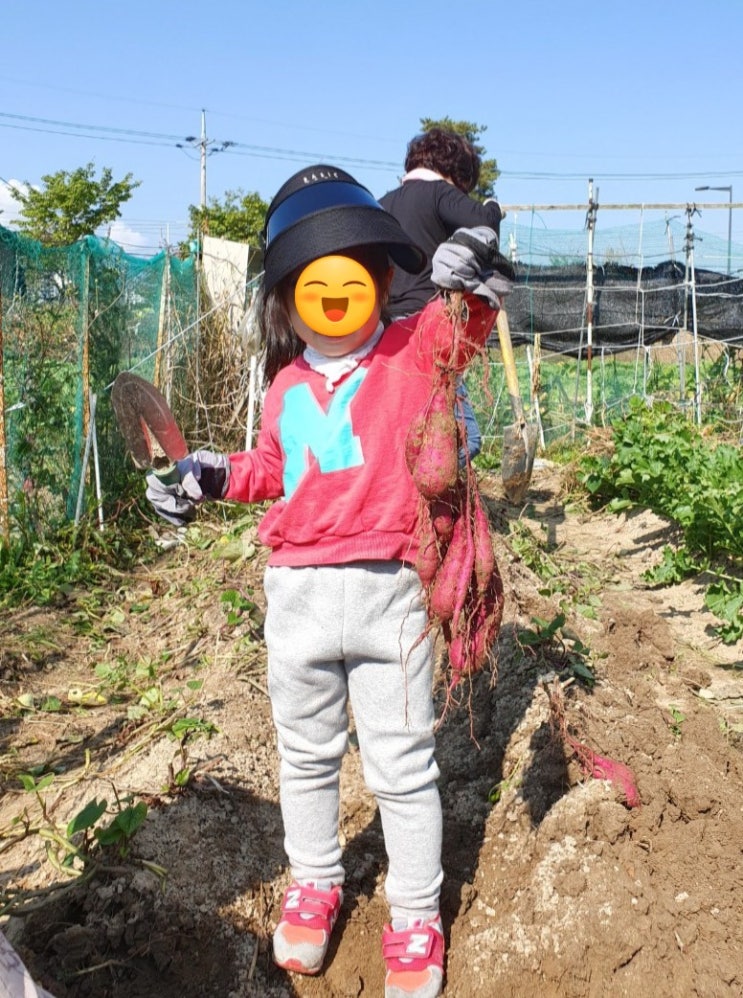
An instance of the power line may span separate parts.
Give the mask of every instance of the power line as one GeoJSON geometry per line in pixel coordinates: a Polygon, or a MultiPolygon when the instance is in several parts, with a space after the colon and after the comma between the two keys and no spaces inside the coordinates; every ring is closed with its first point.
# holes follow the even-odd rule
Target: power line
{"type": "Polygon", "coordinates": [[[206,112],[202,108],[201,115],[201,133],[199,139],[195,136],[188,136],[181,142],[176,143],[176,147],[183,149],[187,146],[200,149],[200,172],[201,176],[200,193],[200,205],[203,211],[206,207],[206,161],[208,156],[216,153],[223,152],[236,144],[230,140],[218,140],[208,139],[206,133],[206,112]]]}
{"type": "MultiPolygon", "coordinates": [[[[9,128],[104,141],[116,141],[142,145],[183,147],[184,140],[178,135],[101,125],[62,121],[0,111],[0,119],[13,119],[9,121],[0,120],[0,128],[9,128]]],[[[381,171],[400,170],[399,162],[344,156],[333,153],[317,152],[245,143],[238,141],[225,141],[219,150],[233,155],[299,162],[326,161],[349,166],[381,171]]],[[[603,181],[685,181],[697,179],[743,178],[743,170],[714,171],[710,170],[669,173],[594,171],[603,181]]],[[[574,172],[515,170],[499,167],[499,179],[505,179],[562,182],[585,180],[586,172],[574,172]]],[[[192,136],[186,140],[199,149],[202,140],[192,136]]]]}
{"type": "Polygon", "coordinates": [[[133,136],[140,136],[149,138],[177,140],[180,136],[132,129],[119,128],[111,126],[95,125],[55,120],[5,112],[0,112],[0,117],[21,121],[25,121],[43,124],[52,125],[95,132],[107,132],[133,136]]]}
{"type": "Polygon", "coordinates": [[[0,122],[0,128],[8,128],[16,130],[30,131],[45,134],[56,134],[79,138],[94,139],[98,141],[114,141],[123,142],[130,144],[170,147],[173,143],[141,140],[130,138],[125,138],[116,136],[94,135],[89,135],[78,132],[71,132],[58,129],[31,127],[33,126],[16,125],[0,122]]]}
{"type": "MultiPolygon", "coordinates": [[[[71,122],[0,112],[0,119],[9,118],[16,122],[30,122],[34,125],[14,124],[0,120],[0,128],[8,128],[99,140],[116,141],[165,147],[173,145],[182,149],[185,142],[199,149],[201,141],[193,135],[184,140],[178,135],[71,122]]],[[[240,142],[226,141],[219,150],[239,155],[263,158],[307,162],[331,161],[335,163],[384,170],[399,169],[399,163],[323,153],[256,145],[240,142]]]]}

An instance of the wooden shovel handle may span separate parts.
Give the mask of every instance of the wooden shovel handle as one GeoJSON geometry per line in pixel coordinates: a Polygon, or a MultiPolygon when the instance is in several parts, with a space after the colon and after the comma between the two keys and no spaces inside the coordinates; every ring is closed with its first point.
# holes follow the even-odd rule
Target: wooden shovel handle
{"type": "Polygon", "coordinates": [[[496,322],[506,381],[514,417],[519,422],[524,422],[524,414],[512,345],[508,320],[506,311],[502,306],[498,312],[496,322]]]}

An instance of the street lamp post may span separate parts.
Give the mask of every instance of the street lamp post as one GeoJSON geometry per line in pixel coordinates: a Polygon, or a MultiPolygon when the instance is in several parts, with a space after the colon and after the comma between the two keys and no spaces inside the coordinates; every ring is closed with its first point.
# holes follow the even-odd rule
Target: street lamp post
{"type": "Polygon", "coordinates": [[[728,223],[728,242],[727,265],[727,274],[731,275],[731,255],[732,233],[732,215],[733,189],[732,185],[722,186],[713,186],[705,185],[694,188],[697,191],[724,191],[728,192],[729,198],[728,223]]]}

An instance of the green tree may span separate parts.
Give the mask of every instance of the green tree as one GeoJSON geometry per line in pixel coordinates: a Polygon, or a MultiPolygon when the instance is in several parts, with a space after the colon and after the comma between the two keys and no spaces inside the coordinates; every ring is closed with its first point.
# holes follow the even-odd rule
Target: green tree
{"type": "Polygon", "coordinates": [[[134,190],[142,182],[133,180],[130,172],[122,180],[114,181],[110,167],[103,168],[100,177],[96,179],[94,163],[90,163],[71,172],[61,170],[42,177],[42,187],[34,187],[26,180],[26,189],[10,188],[10,193],[21,206],[18,227],[21,232],[50,246],[70,245],[82,237],[94,234],[98,227],[119,217],[121,205],[130,199],[134,190]]]}
{"type": "Polygon", "coordinates": [[[488,198],[494,197],[494,186],[500,174],[496,159],[485,159],[485,147],[479,141],[481,135],[488,127],[463,120],[455,121],[448,117],[440,119],[421,118],[421,130],[425,132],[436,127],[465,136],[474,146],[481,158],[481,171],[478,185],[472,193],[473,197],[483,201],[488,198]]]}
{"type": "Polygon", "coordinates": [[[222,202],[213,197],[206,207],[189,206],[190,228],[189,238],[194,239],[201,233],[245,243],[257,248],[261,243],[261,233],[264,225],[268,204],[255,192],[246,193],[239,189],[235,191],[227,191],[222,202]]]}
{"type": "MultiPolygon", "coordinates": [[[[206,207],[189,205],[190,230],[188,239],[193,243],[202,234],[248,244],[251,248],[249,263],[249,272],[256,275],[262,268],[262,233],[269,204],[263,200],[257,192],[245,192],[240,189],[234,191],[226,191],[222,201],[212,197],[206,207]]],[[[180,251],[185,252],[188,247],[182,243],[180,251]]]]}

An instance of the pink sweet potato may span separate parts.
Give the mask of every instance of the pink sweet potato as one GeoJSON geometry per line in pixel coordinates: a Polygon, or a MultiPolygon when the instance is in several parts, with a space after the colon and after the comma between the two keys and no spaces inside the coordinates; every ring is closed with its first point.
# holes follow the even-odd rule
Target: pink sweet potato
{"type": "MultiPolygon", "coordinates": [[[[458,452],[456,420],[454,414],[454,387],[451,379],[442,377],[434,387],[423,415],[422,430],[418,424],[418,420],[414,420],[408,435],[413,466],[410,470],[417,489],[424,497],[431,499],[441,496],[456,484],[458,473],[458,452]],[[420,433],[420,444],[415,455],[418,434],[420,433]]],[[[406,459],[409,450],[406,445],[406,459]]]]}
{"type": "Polygon", "coordinates": [[[413,419],[408,430],[405,443],[405,457],[407,466],[412,475],[419,457],[425,430],[425,412],[420,412],[413,419]]]}
{"type": "Polygon", "coordinates": [[[451,675],[451,686],[454,687],[464,677],[480,671],[487,661],[501,626],[504,602],[503,587],[498,567],[495,565],[484,594],[472,605],[474,593],[470,591],[464,615],[460,618],[459,627],[451,631],[451,639],[447,642],[451,675]]]}
{"type": "Polygon", "coordinates": [[[485,665],[500,628],[503,610],[503,588],[495,557],[488,518],[478,492],[475,472],[469,460],[460,474],[458,457],[466,432],[455,416],[455,386],[457,377],[481,348],[493,318],[476,330],[463,325],[469,314],[460,292],[452,293],[447,309],[428,328],[436,362],[431,393],[424,409],[412,422],[405,443],[406,464],[427,512],[419,521],[417,567],[424,588],[428,620],[425,634],[439,629],[449,651],[450,688],[485,665]]]}
{"type": "Polygon", "coordinates": [[[455,522],[459,515],[459,511],[455,505],[446,497],[442,497],[437,499],[432,500],[430,511],[433,529],[438,539],[443,543],[448,543],[451,539],[455,522]]]}
{"type": "Polygon", "coordinates": [[[458,518],[454,525],[450,542],[440,566],[434,578],[429,595],[429,614],[439,621],[452,621],[456,631],[460,615],[464,607],[472,575],[474,563],[474,544],[469,528],[468,517],[463,515],[458,518]]]}
{"type": "Polygon", "coordinates": [[[429,588],[441,563],[441,555],[438,540],[428,507],[423,506],[419,522],[419,547],[416,559],[416,567],[424,589],[429,588]]]}
{"type": "Polygon", "coordinates": [[[451,687],[456,686],[463,676],[469,674],[469,670],[467,660],[467,648],[468,644],[466,635],[459,633],[451,638],[447,643],[451,681],[451,687]]]}

